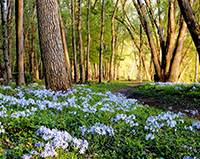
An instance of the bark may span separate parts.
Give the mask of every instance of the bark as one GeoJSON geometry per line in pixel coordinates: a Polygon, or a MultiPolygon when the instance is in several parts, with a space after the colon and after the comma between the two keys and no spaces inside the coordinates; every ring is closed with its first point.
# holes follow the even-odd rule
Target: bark
{"type": "Polygon", "coordinates": [[[35,80],[35,75],[36,77],[35,73],[35,69],[34,58],[34,45],[35,37],[34,22],[34,12],[36,7],[35,3],[32,10],[31,19],[31,24],[30,22],[32,30],[31,31],[32,36],[31,39],[31,47],[29,55],[30,61],[30,67],[31,65],[30,70],[32,77],[32,79],[35,80]]]}
{"type": "MultiPolygon", "coordinates": [[[[7,16],[7,22],[9,23],[8,30],[8,39],[9,37],[8,42],[8,53],[10,65],[11,67],[11,58],[12,44],[12,40],[11,36],[12,38],[12,33],[13,21],[14,17],[13,19],[14,15],[14,0],[12,0],[10,7],[11,7],[10,10],[11,14],[10,17],[8,13],[7,16]]],[[[12,75],[12,70],[11,73],[12,75]]]]}
{"type": "Polygon", "coordinates": [[[34,22],[33,21],[31,22],[32,30],[31,45],[31,59],[30,60],[31,64],[30,62],[31,68],[31,70],[33,81],[37,80],[36,79],[36,72],[35,65],[34,56],[35,52],[34,54],[35,49],[34,51],[35,37],[34,22]]]}
{"type": "Polygon", "coordinates": [[[62,38],[63,46],[65,56],[66,64],[67,62],[67,67],[69,71],[69,77],[72,78],[71,71],[70,61],[69,56],[67,45],[66,36],[65,29],[61,15],[59,5],[59,3],[57,3],[58,8],[59,20],[61,31],[62,38]]]}
{"type": "Polygon", "coordinates": [[[73,47],[74,63],[74,81],[76,84],[79,80],[79,76],[77,62],[77,56],[76,43],[75,28],[75,11],[74,0],[71,0],[71,4],[72,20],[72,43],[73,47]]]}
{"type": "Polygon", "coordinates": [[[102,20],[101,29],[100,44],[100,48],[99,63],[99,83],[102,83],[103,77],[103,43],[104,29],[104,14],[105,4],[105,0],[102,0],[102,9],[101,22],[102,20]]]}
{"type": "Polygon", "coordinates": [[[70,79],[66,62],[64,52],[62,40],[61,36],[61,32],[59,22],[58,10],[57,5],[57,0],[38,0],[36,1],[37,5],[38,29],[39,33],[40,46],[42,58],[44,75],[45,76],[45,80],[46,88],[55,91],[68,91],[68,89],[72,89],[72,87],[70,79]]]}
{"type": "Polygon", "coordinates": [[[119,0],[117,0],[116,3],[115,8],[112,15],[111,22],[111,32],[112,36],[111,45],[111,49],[112,53],[111,53],[110,68],[110,82],[113,82],[113,77],[114,79],[113,74],[114,74],[113,71],[114,73],[113,66],[114,59],[115,53],[115,39],[114,24],[114,20],[118,4],[119,0]]]}
{"type": "Polygon", "coordinates": [[[167,50],[163,51],[163,55],[161,56],[165,57],[164,63],[164,67],[165,77],[166,79],[166,75],[167,77],[169,73],[171,60],[174,49],[175,39],[175,15],[174,6],[174,2],[173,2],[170,0],[169,3],[169,7],[168,20],[169,18],[168,23],[167,40],[166,49],[167,50]]]}
{"type": "Polygon", "coordinates": [[[79,46],[80,60],[80,75],[81,73],[80,79],[81,83],[84,83],[85,81],[85,76],[84,65],[83,50],[82,40],[81,27],[81,20],[82,22],[81,17],[81,0],[78,0],[78,12],[79,10],[78,19],[78,30],[79,42],[79,46]]]}
{"type": "MultiPolygon", "coordinates": [[[[177,39],[176,46],[174,50],[173,56],[171,61],[170,68],[169,76],[167,80],[165,81],[176,82],[178,79],[178,74],[181,58],[182,47],[183,45],[184,39],[187,29],[187,25],[185,21],[183,19],[181,26],[180,31],[179,29],[179,34],[177,39]]],[[[191,0],[191,4],[193,7],[193,0],[191,0]]]]}
{"type": "Polygon", "coordinates": [[[170,74],[168,79],[167,81],[173,82],[177,82],[175,81],[176,79],[176,75],[177,75],[180,63],[181,57],[182,46],[184,41],[184,37],[186,33],[187,26],[184,20],[182,23],[182,24],[178,37],[177,43],[175,49],[173,57],[171,64],[170,70],[170,74]]]}
{"type": "Polygon", "coordinates": [[[191,6],[188,1],[189,0],[178,0],[179,6],[181,11],[181,15],[182,14],[184,18],[191,35],[196,47],[198,53],[200,56],[200,26],[197,21],[192,10],[191,6]]]}
{"type": "Polygon", "coordinates": [[[8,49],[8,38],[7,40],[8,36],[7,27],[6,12],[6,2],[7,1],[3,0],[1,2],[1,8],[2,20],[2,24],[3,32],[2,30],[3,38],[3,45],[2,50],[4,57],[5,67],[4,65],[5,69],[5,84],[7,85],[12,83],[12,78],[11,69],[9,56],[8,49]]]}
{"type": "MultiPolygon", "coordinates": [[[[141,21],[142,25],[144,23],[143,27],[144,27],[145,32],[146,30],[146,34],[148,38],[149,44],[150,46],[153,59],[154,67],[155,67],[155,71],[160,81],[163,81],[164,80],[162,74],[161,69],[161,65],[159,59],[157,55],[157,49],[156,49],[152,34],[150,28],[146,14],[145,9],[141,1],[142,0],[137,0],[140,7],[142,14],[141,21]]],[[[132,0],[134,1],[136,0],[132,0]]]]}
{"type": "Polygon", "coordinates": [[[195,70],[195,82],[198,82],[198,69],[199,63],[198,58],[199,60],[198,53],[196,53],[196,57],[195,70]]]}
{"type": "Polygon", "coordinates": [[[140,42],[139,55],[139,82],[142,82],[142,27],[140,24],[140,42]]]}
{"type": "Polygon", "coordinates": [[[23,61],[24,59],[23,54],[24,50],[23,41],[24,41],[23,34],[23,0],[17,0],[15,6],[16,4],[16,11],[15,9],[16,15],[16,50],[17,66],[16,85],[21,86],[19,85],[25,84],[24,75],[24,66],[23,68],[24,63],[23,61]]]}
{"type": "Polygon", "coordinates": [[[90,80],[89,79],[89,57],[90,43],[90,10],[91,0],[88,0],[88,4],[87,19],[87,33],[88,31],[87,36],[87,43],[86,58],[86,81],[90,80]]]}

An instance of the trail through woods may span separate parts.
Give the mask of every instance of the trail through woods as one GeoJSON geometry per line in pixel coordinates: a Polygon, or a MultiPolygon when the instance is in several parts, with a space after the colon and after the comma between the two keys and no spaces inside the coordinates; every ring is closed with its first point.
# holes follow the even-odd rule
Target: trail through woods
{"type": "MultiPolygon", "coordinates": [[[[138,103],[145,105],[146,104],[152,107],[159,109],[171,111],[175,113],[177,113],[179,112],[187,114],[188,118],[189,117],[193,116],[189,113],[185,112],[186,109],[190,111],[190,110],[194,110],[194,108],[186,108],[181,106],[180,104],[176,103],[172,103],[166,100],[158,98],[159,97],[154,97],[143,95],[139,93],[135,93],[131,91],[140,85],[138,82],[134,82],[131,84],[132,85],[122,89],[118,89],[112,90],[113,92],[120,93],[124,94],[127,98],[130,98],[137,99],[138,103]],[[171,107],[172,109],[169,108],[171,107]]],[[[200,107],[197,109],[199,113],[196,114],[192,117],[199,120],[200,120],[200,107]]],[[[190,102],[189,100],[188,102],[190,102]]]]}

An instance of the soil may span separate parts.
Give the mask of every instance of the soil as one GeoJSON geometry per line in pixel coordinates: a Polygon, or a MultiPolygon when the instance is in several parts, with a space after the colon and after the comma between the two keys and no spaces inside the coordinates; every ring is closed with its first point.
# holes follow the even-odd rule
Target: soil
{"type": "MultiPolygon", "coordinates": [[[[128,98],[130,98],[137,99],[138,103],[145,105],[147,104],[148,105],[151,107],[153,107],[159,109],[171,111],[175,113],[176,113],[180,112],[185,114],[190,118],[194,118],[200,120],[200,107],[197,114],[193,115],[190,113],[185,112],[186,109],[184,108],[180,106],[182,105],[178,105],[174,103],[170,103],[169,101],[155,97],[143,95],[139,93],[135,93],[131,91],[140,85],[139,83],[134,83],[136,84],[130,84],[132,85],[122,89],[118,89],[112,90],[114,92],[123,94],[128,98]]],[[[188,109],[187,107],[187,110],[191,111],[195,109],[188,109]]]]}

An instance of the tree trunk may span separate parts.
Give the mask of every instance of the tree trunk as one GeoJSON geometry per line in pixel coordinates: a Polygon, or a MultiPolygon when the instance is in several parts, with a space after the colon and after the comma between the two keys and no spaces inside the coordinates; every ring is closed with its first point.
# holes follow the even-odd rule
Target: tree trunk
{"type": "Polygon", "coordinates": [[[99,83],[102,83],[103,77],[103,43],[104,29],[104,12],[105,4],[105,0],[102,0],[102,13],[101,22],[102,20],[101,31],[100,44],[100,48],[99,63],[99,83]]]}
{"type": "Polygon", "coordinates": [[[7,40],[8,36],[7,28],[6,13],[6,2],[7,1],[3,0],[1,2],[1,9],[2,19],[3,37],[3,45],[2,49],[4,57],[5,67],[5,84],[11,84],[12,82],[12,78],[11,69],[9,56],[8,49],[8,38],[7,40]]]}
{"type": "Polygon", "coordinates": [[[24,75],[24,65],[23,67],[24,63],[23,60],[24,60],[23,56],[24,50],[24,45],[23,41],[24,43],[23,32],[23,0],[17,0],[15,6],[16,4],[16,11],[15,9],[16,15],[16,52],[17,56],[16,54],[17,60],[17,70],[16,85],[21,86],[19,85],[25,84],[24,75]]]}
{"type": "MultiPolygon", "coordinates": [[[[35,81],[36,77],[36,73],[35,70],[36,72],[35,68],[34,55],[34,49],[35,37],[34,22],[34,18],[31,18],[31,26],[32,30],[31,34],[32,32],[31,43],[30,58],[31,73],[33,81],[35,81]]],[[[36,5],[34,5],[32,15],[35,15],[34,14],[34,13],[36,5]]],[[[33,17],[35,16],[33,16],[31,16],[33,17]]]]}
{"type": "Polygon", "coordinates": [[[39,32],[40,46],[42,58],[44,74],[45,76],[45,80],[46,88],[54,91],[58,91],[60,90],[64,91],[68,91],[68,89],[72,89],[72,87],[70,79],[66,62],[64,52],[60,27],[59,22],[57,3],[57,0],[38,0],[36,1],[37,5],[38,29],[39,32]]]}
{"type": "Polygon", "coordinates": [[[118,4],[119,0],[117,0],[116,3],[112,16],[111,21],[111,32],[112,36],[111,45],[111,51],[112,49],[110,64],[110,76],[109,74],[110,78],[110,82],[113,82],[114,74],[113,66],[115,51],[115,39],[114,24],[114,20],[118,4]]]}
{"type": "Polygon", "coordinates": [[[139,82],[142,82],[142,27],[140,24],[140,43],[139,56],[139,82]]]}
{"type": "Polygon", "coordinates": [[[73,47],[74,61],[74,81],[76,84],[79,80],[79,73],[77,63],[77,56],[76,43],[75,28],[75,11],[74,0],[71,0],[71,4],[72,20],[72,43],[73,47]]]}
{"type": "Polygon", "coordinates": [[[198,82],[198,69],[199,63],[198,58],[199,60],[198,53],[196,53],[196,58],[195,71],[195,82],[198,82]]]}
{"type": "Polygon", "coordinates": [[[83,50],[82,40],[81,27],[81,0],[78,0],[78,12],[79,10],[78,19],[78,29],[79,41],[79,45],[80,59],[80,76],[81,74],[80,79],[81,83],[84,83],[85,81],[85,76],[84,65],[83,50]]]}
{"type": "MultiPolygon", "coordinates": [[[[141,23],[145,25],[143,25],[145,32],[146,30],[146,34],[148,38],[149,44],[150,46],[153,59],[153,61],[155,69],[156,75],[158,76],[159,80],[159,81],[163,81],[164,80],[162,74],[161,69],[161,65],[159,59],[157,55],[157,49],[156,49],[152,34],[150,28],[146,14],[145,9],[141,1],[142,0],[137,0],[141,10],[142,14],[141,23]]],[[[134,0],[133,0],[134,2],[136,1],[134,0]]]]}
{"type": "MultiPolygon", "coordinates": [[[[181,29],[180,27],[179,33],[174,51],[170,66],[171,66],[170,69],[169,76],[167,80],[165,81],[176,82],[178,79],[178,74],[181,58],[182,47],[183,45],[184,39],[187,29],[187,25],[184,19],[181,24],[181,29]]],[[[193,0],[191,0],[191,4],[193,7],[193,0]]]]}
{"type": "MultiPolygon", "coordinates": [[[[8,13],[7,16],[7,22],[9,23],[8,30],[8,39],[9,37],[8,42],[8,53],[10,65],[11,68],[11,58],[12,44],[12,37],[11,39],[12,35],[13,21],[14,17],[13,19],[14,15],[14,0],[12,0],[11,4],[9,5],[11,5],[10,8],[11,6],[10,12],[11,10],[11,14],[10,17],[8,13]]],[[[12,75],[12,70],[11,73],[12,75]]]]}
{"type": "Polygon", "coordinates": [[[88,0],[88,5],[87,20],[87,33],[88,31],[87,36],[87,44],[86,59],[86,81],[90,80],[89,79],[89,57],[90,43],[90,10],[91,0],[88,0]]]}
{"type": "Polygon", "coordinates": [[[178,0],[179,6],[181,11],[181,15],[182,14],[184,18],[191,35],[196,47],[198,53],[200,56],[200,26],[197,21],[195,17],[191,7],[188,1],[189,0],[178,0]]]}
{"type": "Polygon", "coordinates": [[[187,26],[185,22],[186,21],[183,21],[181,27],[178,37],[177,43],[175,48],[171,64],[169,77],[167,81],[173,82],[177,82],[175,81],[176,79],[176,75],[177,75],[180,63],[181,56],[182,46],[184,41],[184,37],[186,33],[187,26]]]}
{"type": "Polygon", "coordinates": [[[59,20],[61,31],[63,46],[64,50],[65,58],[67,65],[67,67],[69,71],[68,70],[69,74],[69,77],[72,78],[71,71],[70,61],[69,56],[67,45],[66,36],[65,29],[61,15],[59,5],[59,3],[57,3],[58,8],[59,20]]]}
{"type": "Polygon", "coordinates": [[[178,80],[180,83],[180,80],[182,77],[185,71],[188,67],[189,66],[191,61],[192,61],[194,57],[192,57],[187,63],[185,67],[183,69],[179,74],[178,76],[178,80]]]}
{"type": "Polygon", "coordinates": [[[165,78],[169,75],[170,65],[172,57],[173,51],[174,51],[175,37],[175,18],[174,3],[176,3],[171,1],[171,0],[169,0],[169,7],[168,20],[168,24],[167,39],[166,46],[165,50],[162,50],[163,54],[162,56],[165,57],[164,62],[164,66],[163,66],[164,68],[165,78]]]}

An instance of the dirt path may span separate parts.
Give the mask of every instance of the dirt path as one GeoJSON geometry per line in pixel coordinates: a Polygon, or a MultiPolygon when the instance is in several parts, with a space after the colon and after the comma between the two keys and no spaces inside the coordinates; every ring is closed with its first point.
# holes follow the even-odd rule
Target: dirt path
{"type": "MultiPolygon", "coordinates": [[[[127,98],[133,98],[138,100],[138,103],[145,105],[146,104],[152,107],[164,110],[167,110],[172,111],[176,113],[180,112],[183,113],[187,114],[188,118],[189,117],[193,116],[189,113],[185,112],[185,108],[180,107],[182,106],[177,106],[177,105],[166,100],[161,99],[154,97],[152,97],[144,95],[137,93],[133,93],[131,90],[135,88],[140,85],[139,83],[135,83],[128,87],[122,89],[118,89],[112,90],[113,92],[120,93],[124,94],[127,98]]],[[[200,113],[195,115],[194,114],[193,118],[200,120],[200,113]]]]}

